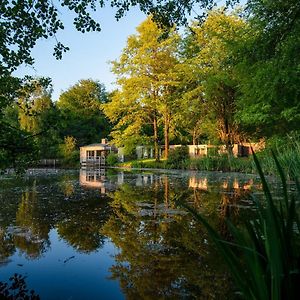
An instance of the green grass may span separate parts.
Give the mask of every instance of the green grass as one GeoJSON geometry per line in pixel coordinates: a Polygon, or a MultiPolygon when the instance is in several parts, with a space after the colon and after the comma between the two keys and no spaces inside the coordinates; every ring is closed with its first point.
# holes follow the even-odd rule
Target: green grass
{"type": "Polygon", "coordinates": [[[167,168],[166,162],[167,161],[163,159],[159,161],[157,161],[154,159],[145,159],[141,160],[133,160],[117,164],[118,167],[133,168],[138,168],[163,169],[167,168]]]}

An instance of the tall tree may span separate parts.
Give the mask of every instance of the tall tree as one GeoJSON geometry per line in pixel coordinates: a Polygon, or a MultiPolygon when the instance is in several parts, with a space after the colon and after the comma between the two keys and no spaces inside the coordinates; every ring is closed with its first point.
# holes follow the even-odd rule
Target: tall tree
{"type": "Polygon", "coordinates": [[[300,82],[300,59],[299,55],[300,43],[300,3],[296,0],[269,0],[265,1],[259,0],[249,0],[246,12],[250,25],[245,40],[246,42],[240,48],[239,76],[241,79],[241,96],[238,103],[239,107],[239,118],[240,122],[251,134],[255,134],[259,137],[269,137],[275,134],[283,135],[293,130],[299,130],[300,114],[300,94],[299,90],[300,82]]]}
{"type": "Polygon", "coordinates": [[[184,64],[191,75],[189,75],[192,84],[187,88],[187,92],[193,96],[198,93],[199,104],[199,108],[202,112],[202,121],[204,125],[208,123],[204,120],[209,120],[213,124],[221,142],[225,143],[229,151],[233,143],[239,140],[239,131],[235,119],[238,85],[238,81],[235,70],[235,45],[238,44],[245,30],[246,26],[245,22],[240,18],[234,15],[228,15],[222,10],[217,10],[210,13],[210,14],[203,24],[194,24],[192,27],[192,36],[195,41],[187,46],[194,48],[197,53],[187,58],[184,64]]]}
{"type": "Polygon", "coordinates": [[[0,165],[2,169],[10,166],[21,170],[33,160],[37,158],[37,147],[35,138],[38,134],[37,130],[33,132],[28,131],[26,127],[21,127],[18,120],[18,113],[22,110],[27,117],[31,119],[33,116],[30,112],[35,98],[34,95],[38,85],[40,89],[47,89],[50,85],[50,80],[46,78],[33,79],[29,77],[23,79],[23,80],[10,77],[8,77],[2,81],[3,85],[1,87],[2,93],[0,97],[1,106],[0,111],[0,165]],[[13,93],[10,91],[14,89],[13,93]]]}
{"type": "Polygon", "coordinates": [[[81,80],[76,84],[60,95],[57,105],[61,113],[61,137],[72,136],[76,139],[79,146],[90,143],[99,141],[103,138],[107,136],[110,129],[110,125],[102,111],[101,104],[108,102],[108,96],[106,91],[104,85],[99,83],[99,82],[88,79],[89,80],[81,80]]]}
{"type": "Polygon", "coordinates": [[[59,119],[55,105],[51,100],[52,86],[51,84],[44,84],[40,78],[31,79],[31,85],[23,87],[17,101],[19,126],[23,130],[24,130],[32,135],[38,147],[40,157],[45,158],[52,158],[57,156],[59,140],[58,135],[58,127],[59,119]]]}
{"type": "MultiPolygon", "coordinates": [[[[64,23],[60,16],[64,14],[64,8],[74,13],[74,25],[78,31],[84,32],[89,31],[100,31],[101,27],[95,15],[95,12],[108,4],[115,8],[116,12],[115,16],[117,20],[126,14],[129,9],[134,6],[139,6],[140,10],[147,14],[152,13],[155,19],[162,23],[169,26],[175,23],[186,23],[186,15],[191,13],[195,5],[199,4],[200,8],[211,8],[216,1],[214,0],[196,0],[192,1],[180,0],[160,0],[156,1],[132,0],[89,0],[85,1],[71,0],[56,0],[58,1],[44,0],[39,1],[31,0],[14,0],[16,1],[3,0],[0,4],[0,20],[1,24],[0,37],[0,105],[1,109],[0,114],[0,140],[5,142],[1,145],[8,145],[7,136],[19,136],[21,141],[24,134],[11,126],[3,127],[2,109],[6,106],[12,104],[15,93],[20,87],[20,82],[16,79],[11,78],[11,73],[19,67],[22,63],[33,64],[34,60],[31,54],[31,51],[38,41],[42,39],[55,38],[54,54],[56,58],[60,59],[69,48],[61,43],[55,36],[59,31],[64,29],[64,23]]],[[[229,0],[228,3],[233,3],[237,0],[229,0]]],[[[3,153],[2,147],[0,150],[3,153]]]]}
{"type": "Polygon", "coordinates": [[[141,123],[152,123],[153,129],[153,140],[155,152],[155,158],[159,160],[158,153],[158,123],[161,119],[164,125],[165,150],[166,156],[168,155],[169,141],[169,133],[173,115],[177,108],[174,96],[174,90],[177,86],[176,67],[178,63],[177,54],[177,49],[179,36],[173,28],[168,32],[168,36],[164,38],[165,31],[162,29],[149,16],[137,29],[137,34],[133,35],[128,38],[127,45],[122,54],[120,60],[113,62],[113,71],[117,76],[117,82],[120,86],[120,90],[113,98],[113,105],[108,105],[105,111],[110,118],[118,122],[114,129],[127,128],[138,128],[139,133],[142,129],[141,123]]]}

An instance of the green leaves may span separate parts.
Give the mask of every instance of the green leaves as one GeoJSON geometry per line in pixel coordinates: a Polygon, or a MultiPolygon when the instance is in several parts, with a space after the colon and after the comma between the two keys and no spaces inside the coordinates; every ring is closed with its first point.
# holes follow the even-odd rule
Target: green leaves
{"type": "Polygon", "coordinates": [[[60,133],[62,138],[66,136],[72,136],[76,138],[79,146],[100,141],[101,138],[107,137],[110,130],[110,124],[103,114],[101,105],[109,101],[108,95],[103,84],[96,81],[90,80],[82,80],[61,94],[57,105],[61,113],[60,128],[60,133]]]}
{"type": "Polygon", "coordinates": [[[277,166],[277,172],[280,177],[283,190],[282,195],[276,202],[272,195],[260,164],[254,153],[253,157],[262,182],[266,203],[260,203],[258,199],[254,199],[254,203],[257,211],[255,220],[246,220],[241,229],[228,221],[228,225],[231,233],[234,239],[234,243],[225,242],[221,237],[197,211],[185,204],[184,200],[179,200],[179,205],[183,206],[193,214],[194,218],[204,225],[215,244],[219,252],[227,264],[233,278],[244,299],[281,299],[285,298],[290,299],[297,299],[297,291],[298,287],[297,279],[299,279],[300,273],[298,264],[299,260],[299,247],[300,243],[299,228],[300,217],[298,208],[300,197],[300,189],[294,194],[288,193],[284,172],[274,153],[272,153],[273,158],[277,166]]]}
{"type": "MultiPolygon", "coordinates": [[[[32,0],[13,1],[3,0],[0,5],[0,18],[1,22],[0,41],[1,46],[0,49],[1,60],[0,67],[0,74],[5,71],[11,72],[23,63],[33,64],[34,60],[31,56],[31,51],[37,41],[43,38],[55,37],[59,30],[64,29],[64,25],[59,15],[60,10],[58,5],[65,7],[76,14],[73,22],[76,29],[82,33],[101,30],[100,24],[92,13],[105,6],[105,3],[109,2],[112,7],[116,8],[116,12],[115,16],[117,20],[124,16],[130,8],[138,5],[142,12],[148,15],[152,14],[155,20],[164,25],[173,26],[173,24],[185,24],[187,21],[186,15],[191,14],[193,6],[199,4],[201,8],[211,8],[216,1],[212,0],[196,0],[192,1],[180,0],[173,1],[167,0],[151,1],[153,0],[113,0],[109,1],[100,0],[58,0],[55,4],[49,0],[32,1],[32,0]]],[[[54,48],[54,54],[57,59],[61,59],[63,53],[69,49],[59,41],[54,48]]],[[[235,0],[231,0],[227,2],[235,2],[235,0]]]]}

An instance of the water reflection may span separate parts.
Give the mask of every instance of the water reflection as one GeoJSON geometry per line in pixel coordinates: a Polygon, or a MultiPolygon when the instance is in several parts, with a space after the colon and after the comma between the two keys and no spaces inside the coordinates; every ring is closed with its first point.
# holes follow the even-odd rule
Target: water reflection
{"type": "MultiPolygon", "coordinates": [[[[89,255],[96,253],[111,241],[115,247],[110,250],[114,260],[108,265],[111,279],[119,281],[122,292],[128,299],[172,299],[176,298],[227,299],[232,291],[230,281],[220,259],[211,244],[205,230],[195,222],[187,212],[177,206],[176,198],[183,194],[187,202],[209,218],[210,223],[221,232],[225,238],[230,239],[225,220],[229,217],[235,222],[249,213],[249,200],[252,190],[258,187],[253,178],[238,178],[226,175],[179,173],[138,173],[118,172],[111,170],[80,170],[79,179],[77,174],[65,174],[49,178],[36,177],[30,178],[21,186],[0,190],[0,266],[2,270],[11,265],[17,252],[23,257],[23,263],[34,260],[51,259],[49,252],[59,253],[71,247],[76,254],[89,255]],[[51,230],[55,230],[65,248],[58,244],[51,236],[51,230]]],[[[81,268],[82,277],[92,276],[87,269],[85,273],[81,268]]],[[[74,294],[76,299],[76,283],[74,283],[74,294]]],[[[78,274],[78,281],[83,280],[78,274]]],[[[108,278],[102,284],[107,284],[108,278]]],[[[101,259],[100,253],[97,259],[101,259]]]]}

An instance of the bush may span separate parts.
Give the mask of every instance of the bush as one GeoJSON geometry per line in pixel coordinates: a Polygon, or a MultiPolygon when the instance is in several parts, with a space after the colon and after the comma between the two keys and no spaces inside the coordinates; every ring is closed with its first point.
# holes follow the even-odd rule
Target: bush
{"type": "Polygon", "coordinates": [[[188,147],[186,146],[181,146],[183,147],[178,147],[173,150],[170,150],[169,155],[167,160],[167,164],[173,166],[177,168],[181,168],[180,167],[183,163],[185,161],[189,158],[189,154],[188,147]]]}
{"type": "Polygon", "coordinates": [[[63,166],[68,167],[73,167],[77,166],[79,162],[79,158],[80,154],[79,155],[79,150],[76,149],[76,140],[75,138],[71,136],[68,136],[64,138],[64,143],[59,146],[61,158],[62,158],[63,166]]]}
{"type": "Polygon", "coordinates": [[[119,161],[117,154],[113,153],[110,153],[106,158],[107,165],[112,166],[116,165],[119,161]]]}

